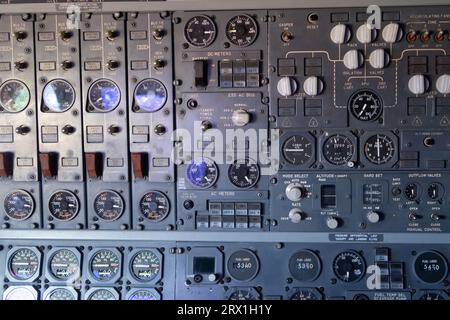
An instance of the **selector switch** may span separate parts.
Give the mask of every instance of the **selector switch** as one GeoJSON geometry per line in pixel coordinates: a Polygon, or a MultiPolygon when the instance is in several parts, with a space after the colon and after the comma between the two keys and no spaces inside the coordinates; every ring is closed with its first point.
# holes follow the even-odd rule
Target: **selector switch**
{"type": "Polygon", "coordinates": [[[294,202],[299,201],[303,198],[306,197],[307,193],[305,189],[300,185],[292,183],[288,185],[285,192],[287,197],[289,200],[294,202]]]}
{"type": "Polygon", "coordinates": [[[234,125],[238,127],[242,127],[246,125],[250,122],[251,118],[250,113],[245,110],[241,109],[237,109],[239,110],[235,110],[232,115],[232,121],[234,125]]]}
{"type": "Polygon", "coordinates": [[[328,228],[333,230],[338,228],[339,226],[339,220],[337,218],[333,217],[329,217],[328,219],[327,217],[326,224],[328,228]]]}
{"type": "Polygon", "coordinates": [[[376,29],[371,27],[373,26],[372,25],[368,23],[361,25],[357,30],[356,36],[359,42],[363,44],[367,44],[373,42],[376,37],[376,29]]]}
{"type": "Polygon", "coordinates": [[[322,92],[323,88],[323,82],[316,76],[311,76],[306,79],[303,85],[303,88],[306,94],[310,96],[314,96],[318,95],[322,92]]]}
{"type": "Polygon", "coordinates": [[[376,69],[381,69],[387,66],[389,62],[389,56],[387,52],[383,49],[376,49],[370,54],[369,58],[369,62],[372,67],[376,69]]]}
{"type": "Polygon", "coordinates": [[[343,62],[346,68],[350,70],[354,70],[359,68],[362,66],[363,60],[364,58],[362,53],[355,49],[346,52],[343,58],[343,62]]]}
{"type": "Polygon", "coordinates": [[[436,82],[436,88],[439,93],[444,94],[450,94],[450,75],[448,74],[444,74],[440,76],[439,77],[436,82]]]}
{"type": "Polygon", "coordinates": [[[420,74],[411,77],[408,83],[408,87],[411,93],[418,95],[423,94],[427,91],[429,84],[428,80],[424,75],[420,74]]]}
{"type": "Polygon", "coordinates": [[[369,222],[374,224],[379,222],[381,219],[380,214],[378,212],[372,211],[367,214],[367,219],[369,222]]]}
{"type": "Polygon", "coordinates": [[[399,41],[402,37],[403,33],[401,28],[400,28],[399,24],[395,23],[389,23],[383,28],[382,35],[383,40],[388,43],[394,43],[399,41]]]}
{"type": "Polygon", "coordinates": [[[350,38],[351,34],[351,33],[348,27],[344,24],[339,24],[334,26],[331,30],[330,35],[331,41],[336,44],[343,44],[348,42],[350,38]]]}
{"type": "Polygon", "coordinates": [[[294,208],[290,210],[288,216],[291,221],[291,222],[296,223],[300,223],[303,218],[303,213],[300,209],[296,208],[294,208]]]}
{"type": "Polygon", "coordinates": [[[291,77],[283,77],[278,81],[277,88],[277,89],[280,95],[285,96],[290,96],[294,94],[297,90],[297,83],[295,79],[291,77]]]}

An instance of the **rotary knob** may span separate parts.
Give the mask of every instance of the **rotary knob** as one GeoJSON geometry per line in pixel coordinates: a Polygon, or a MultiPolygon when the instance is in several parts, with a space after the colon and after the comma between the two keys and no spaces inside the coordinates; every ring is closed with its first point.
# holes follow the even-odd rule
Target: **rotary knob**
{"type": "Polygon", "coordinates": [[[288,185],[285,192],[288,199],[291,201],[295,202],[300,200],[306,196],[306,192],[304,188],[300,185],[291,183],[291,184],[288,185]]]}
{"type": "Polygon", "coordinates": [[[371,27],[373,26],[372,25],[368,23],[361,25],[357,30],[356,36],[359,42],[363,44],[371,43],[376,37],[376,29],[371,27]]]}
{"type": "Polygon", "coordinates": [[[418,95],[426,92],[429,84],[427,78],[423,75],[422,74],[418,74],[411,77],[408,83],[408,87],[411,93],[418,95]]]}
{"type": "Polygon", "coordinates": [[[369,222],[374,224],[379,222],[381,218],[379,213],[374,211],[372,211],[367,214],[367,219],[369,222]]]}
{"type": "Polygon", "coordinates": [[[383,40],[388,43],[394,43],[399,41],[402,37],[403,32],[398,23],[389,23],[383,28],[382,35],[383,40]]]}
{"type": "Polygon", "coordinates": [[[277,89],[280,95],[285,96],[290,96],[294,94],[296,92],[297,88],[297,83],[295,79],[291,77],[283,77],[278,81],[277,88],[277,89]]]}
{"type": "Polygon", "coordinates": [[[355,49],[346,52],[343,58],[344,65],[345,65],[347,69],[353,70],[357,69],[361,67],[363,62],[363,57],[362,53],[355,49]]]}
{"type": "Polygon", "coordinates": [[[376,69],[381,69],[385,67],[389,62],[389,56],[387,52],[383,49],[376,49],[370,54],[369,58],[369,62],[372,67],[376,69]]]}
{"type": "Polygon", "coordinates": [[[291,222],[296,223],[300,223],[303,218],[303,213],[300,209],[296,208],[294,208],[290,210],[288,216],[291,221],[291,222]]]}
{"type": "Polygon", "coordinates": [[[342,24],[339,24],[334,26],[331,30],[330,35],[331,41],[336,44],[343,44],[348,42],[350,38],[351,34],[350,30],[349,29],[346,25],[342,24]]]}
{"type": "Polygon", "coordinates": [[[323,82],[316,76],[309,76],[305,81],[303,85],[303,88],[306,94],[310,96],[315,96],[321,93],[323,89],[323,82]]]}
{"type": "Polygon", "coordinates": [[[242,109],[237,109],[239,110],[235,110],[232,115],[232,121],[234,125],[238,127],[242,127],[246,125],[250,122],[250,115],[247,111],[242,109]]]}
{"type": "Polygon", "coordinates": [[[436,84],[436,88],[439,93],[444,94],[449,94],[450,92],[450,75],[446,74],[443,74],[437,79],[436,84]]]}
{"type": "Polygon", "coordinates": [[[333,230],[338,228],[339,227],[339,223],[338,219],[333,217],[329,217],[328,219],[327,217],[326,224],[328,228],[333,230]]]}

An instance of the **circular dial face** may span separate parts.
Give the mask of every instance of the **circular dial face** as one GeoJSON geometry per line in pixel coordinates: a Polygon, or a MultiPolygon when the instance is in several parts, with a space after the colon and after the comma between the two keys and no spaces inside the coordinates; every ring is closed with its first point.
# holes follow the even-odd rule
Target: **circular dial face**
{"type": "Polygon", "coordinates": [[[159,273],[161,268],[161,262],[159,258],[153,251],[149,250],[142,250],[134,255],[131,261],[131,270],[134,277],[139,280],[145,282],[153,280],[159,273]]]}
{"type": "Polygon", "coordinates": [[[168,199],[166,195],[161,192],[157,191],[152,191],[145,194],[142,198],[139,205],[141,213],[143,216],[151,221],[160,221],[164,219],[168,215],[170,208],[170,204],[168,199]]]}
{"type": "Polygon", "coordinates": [[[290,258],[289,263],[289,270],[293,278],[299,281],[312,281],[316,279],[319,275],[321,271],[321,262],[318,256],[314,252],[307,250],[303,250],[293,254],[290,258]]]}
{"type": "Polygon", "coordinates": [[[446,298],[439,292],[428,292],[424,294],[418,299],[421,300],[429,300],[427,301],[436,300],[446,300],[446,298]]]}
{"type": "Polygon", "coordinates": [[[248,250],[240,250],[233,253],[229,258],[227,264],[227,268],[229,273],[232,278],[238,281],[248,281],[252,279],[256,276],[259,271],[259,261],[256,255],[252,252],[248,250]]]}
{"type": "Polygon", "coordinates": [[[6,195],[4,202],[4,207],[6,215],[11,219],[16,220],[25,220],[29,218],[33,214],[34,210],[34,201],[32,197],[28,192],[21,190],[17,190],[11,192],[6,195]]]}
{"type": "Polygon", "coordinates": [[[103,112],[108,112],[114,110],[118,105],[120,101],[121,97],[120,89],[113,81],[105,79],[100,79],[93,83],[89,89],[88,96],[90,104],[98,111],[103,112]]]}
{"type": "Polygon", "coordinates": [[[102,249],[94,254],[94,255],[91,259],[90,266],[90,270],[92,275],[96,280],[101,281],[108,281],[113,279],[120,271],[120,258],[117,254],[110,250],[106,249],[102,249]]]}
{"type": "Polygon", "coordinates": [[[327,161],[334,165],[344,165],[348,163],[352,158],[354,154],[354,147],[352,141],[347,136],[343,135],[336,134],[327,138],[323,146],[323,154],[327,161]]]}
{"type": "Polygon", "coordinates": [[[247,46],[251,44],[256,40],[258,33],[258,28],[257,24],[253,18],[247,15],[237,15],[228,21],[226,28],[226,35],[229,41],[235,45],[240,46],[247,46]]]}
{"type": "Polygon", "coordinates": [[[194,186],[201,188],[208,188],[214,185],[217,180],[218,176],[218,170],[217,166],[211,159],[205,158],[201,158],[193,161],[187,168],[186,173],[188,181],[194,186]]]}
{"type": "Polygon", "coordinates": [[[46,296],[46,300],[77,300],[77,298],[72,291],[69,290],[65,288],[55,288],[46,296]]]}
{"type": "Polygon", "coordinates": [[[107,190],[102,192],[97,195],[94,201],[94,210],[97,216],[102,219],[108,221],[112,221],[118,219],[122,214],[124,210],[124,203],[122,197],[116,192],[111,190],[107,190]]]}
{"type": "Polygon", "coordinates": [[[236,289],[235,291],[230,294],[228,300],[260,300],[260,298],[253,290],[249,289],[236,289]]]}
{"type": "Polygon", "coordinates": [[[43,93],[43,100],[44,104],[50,111],[55,112],[62,112],[66,111],[72,107],[74,103],[75,99],[75,92],[72,86],[68,82],[64,80],[57,79],[49,82],[45,87],[43,93]]]}
{"type": "Polygon", "coordinates": [[[416,200],[420,195],[420,189],[418,185],[414,183],[410,183],[405,187],[404,192],[405,197],[409,200],[416,200]]]}
{"type": "Polygon", "coordinates": [[[315,291],[305,288],[307,289],[298,289],[290,298],[290,300],[322,300],[322,297],[318,296],[318,295],[315,291]]]}
{"type": "Polygon", "coordinates": [[[33,250],[26,248],[21,248],[14,252],[9,259],[9,272],[12,277],[17,280],[22,281],[27,280],[33,277],[38,272],[39,268],[39,258],[37,254],[33,250]]]}
{"type": "Polygon", "coordinates": [[[448,266],[447,262],[443,256],[439,253],[434,251],[429,251],[419,254],[416,258],[414,264],[414,270],[418,278],[422,281],[426,283],[431,284],[438,283],[444,280],[447,275],[448,271],[448,266]]]}
{"type": "Polygon", "coordinates": [[[163,84],[159,81],[154,79],[145,79],[137,85],[134,93],[134,97],[136,105],[142,110],[149,112],[154,112],[160,110],[165,104],[167,100],[167,93],[166,89],[163,84]]]}
{"type": "Polygon", "coordinates": [[[38,295],[36,291],[33,287],[29,286],[12,286],[10,287],[4,291],[3,296],[3,300],[10,300],[14,301],[21,300],[38,300],[38,295]]]}
{"type": "Polygon", "coordinates": [[[145,289],[142,289],[135,291],[130,295],[129,294],[128,300],[160,300],[158,296],[154,293],[151,291],[145,289]]]}
{"type": "Polygon", "coordinates": [[[61,190],[56,192],[50,197],[49,204],[49,211],[52,217],[58,220],[64,221],[68,221],[73,219],[77,215],[79,211],[79,203],[78,199],[75,194],[69,191],[65,190],[61,190]]]}
{"type": "Polygon", "coordinates": [[[283,145],[282,150],[284,158],[290,163],[294,165],[303,165],[311,160],[313,153],[313,147],[312,142],[305,137],[301,135],[295,135],[286,140],[283,145]]]}
{"type": "Polygon", "coordinates": [[[51,258],[49,264],[52,275],[56,278],[60,280],[68,280],[73,278],[79,276],[80,272],[80,262],[76,254],[71,250],[66,249],[62,249],[55,252],[51,258]]]}
{"type": "Polygon", "coordinates": [[[29,90],[25,84],[20,81],[14,80],[9,80],[2,84],[0,88],[0,106],[8,112],[14,113],[19,112],[23,110],[28,106],[30,99],[30,94],[29,90]]]}
{"type": "Polygon", "coordinates": [[[185,38],[190,44],[196,47],[206,47],[210,45],[214,42],[216,35],[216,27],[212,19],[206,16],[202,15],[200,16],[196,16],[190,19],[186,24],[184,32],[185,38]]]}
{"type": "Polygon", "coordinates": [[[333,269],[335,274],[341,281],[348,282],[353,282],[358,281],[364,276],[366,267],[365,262],[361,255],[353,251],[347,251],[339,254],[334,260],[333,265],[333,269]]]}
{"type": "Polygon", "coordinates": [[[230,180],[232,184],[239,188],[249,188],[255,185],[259,179],[260,173],[259,166],[255,163],[249,159],[236,160],[231,166],[230,164],[228,175],[230,180]]]}
{"type": "Polygon", "coordinates": [[[380,98],[374,93],[370,91],[365,90],[363,91],[359,91],[353,95],[350,99],[350,108],[352,113],[358,120],[363,121],[373,121],[377,119],[381,116],[383,109],[382,102],[380,98]]]}
{"type": "Polygon", "coordinates": [[[394,156],[395,150],[394,143],[392,139],[386,135],[382,134],[378,134],[372,136],[368,138],[364,146],[364,153],[367,159],[372,163],[379,165],[384,164],[390,161],[394,156]]]}
{"type": "Polygon", "coordinates": [[[89,295],[87,300],[117,300],[116,294],[115,296],[114,293],[107,289],[98,289],[94,291],[89,295]]]}

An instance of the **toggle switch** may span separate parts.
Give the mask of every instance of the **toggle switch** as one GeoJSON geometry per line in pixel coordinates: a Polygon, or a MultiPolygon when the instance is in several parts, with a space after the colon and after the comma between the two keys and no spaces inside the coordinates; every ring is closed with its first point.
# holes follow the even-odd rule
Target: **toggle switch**
{"type": "Polygon", "coordinates": [[[133,174],[135,178],[143,179],[144,178],[148,176],[148,162],[148,154],[146,153],[131,153],[132,166],[133,170],[133,174]]]}
{"type": "Polygon", "coordinates": [[[16,31],[18,32],[14,32],[14,35],[13,33],[14,38],[18,41],[22,41],[26,39],[27,37],[27,32],[25,31],[16,31]]]}
{"type": "Polygon", "coordinates": [[[60,36],[63,41],[67,41],[73,37],[73,32],[69,30],[64,30],[60,32],[60,36]]]}
{"type": "Polygon", "coordinates": [[[25,135],[29,133],[30,131],[31,133],[31,128],[25,125],[21,125],[19,126],[15,129],[15,131],[16,133],[21,135],[25,135]]]}
{"type": "Polygon", "coordinates": [[[26,69],[28,66],[28,62],[21,60],[23,61],[18,61],[14,63],[15,68],[20,71],[26,69]]]}
{"type": "Polygon", "coordinates": [[[159,41],[162,40],[165,34],[165,30],[163,29],[155,29],[152,33],[152,35],[154,39],[159,41]]]}
{"type": "Polygon", "coordinates": [[[71,135],[71,134],[75,133],[76,129],[76,128],[70,125],[65,125],[61,130],[63,134],[71,135]]]}
{"type": "Polygon", "coordinates": [[[115,70],[119,68],[120,64],[120,62],[116,60],[109,60],[106,65],[109,70],[115,70]]]}
{"type": "Polygon", "coordinates": [[[40,165],[41,173],[43,178],[49,178],[57,176],[58,172],[58,154],[56,153],[40,153],[39,156],[40,165]]]}
{"type": "Polygon", "coordinates": [[[106,32],[106,36],[108,40],[112,41],[119,36],[120,32],[117,30],[109,30],[106,32]]]}
{"type": "Polygon", "coordinates": [[[97,178],[102,176],[103,172],[103,155],[104,154],[96,152],[98,153],[85,153],[85,161],[87,172],[89,178],[97,178]]]}
{"type": "Polygon", "coordinates": [[[66,60],[61,63],[61,66],[63,70],[67,70],[73,68],[74,66],[74,62],[69,60],[66,60]]]}

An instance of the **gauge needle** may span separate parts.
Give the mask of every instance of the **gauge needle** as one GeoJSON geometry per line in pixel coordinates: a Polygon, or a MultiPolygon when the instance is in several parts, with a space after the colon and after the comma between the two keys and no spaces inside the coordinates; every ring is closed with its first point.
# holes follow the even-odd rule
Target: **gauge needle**
{"type": "Polygon", "coordinates": [[[380,156],[381,146],[379,138],[378,137],[377,144],[377,155],[379,159],[380,156]]]}
{"type": "Polygon", "coordinates": [[[361,111],[358,115],[359,116],[361,116],[365,111],[367,107],[367,103],[366,105],[365,103],[361,111]]]}
{"type": "Polygon", "coordinates": [[[118,205],[113,205],[113,208],[120,208],[120,206],[118,205]]]}
{"type": "Polygon", "coordinates": [[[252,181],[246,176],[245,175],[245,180],[250,183],[252,181]]]}

